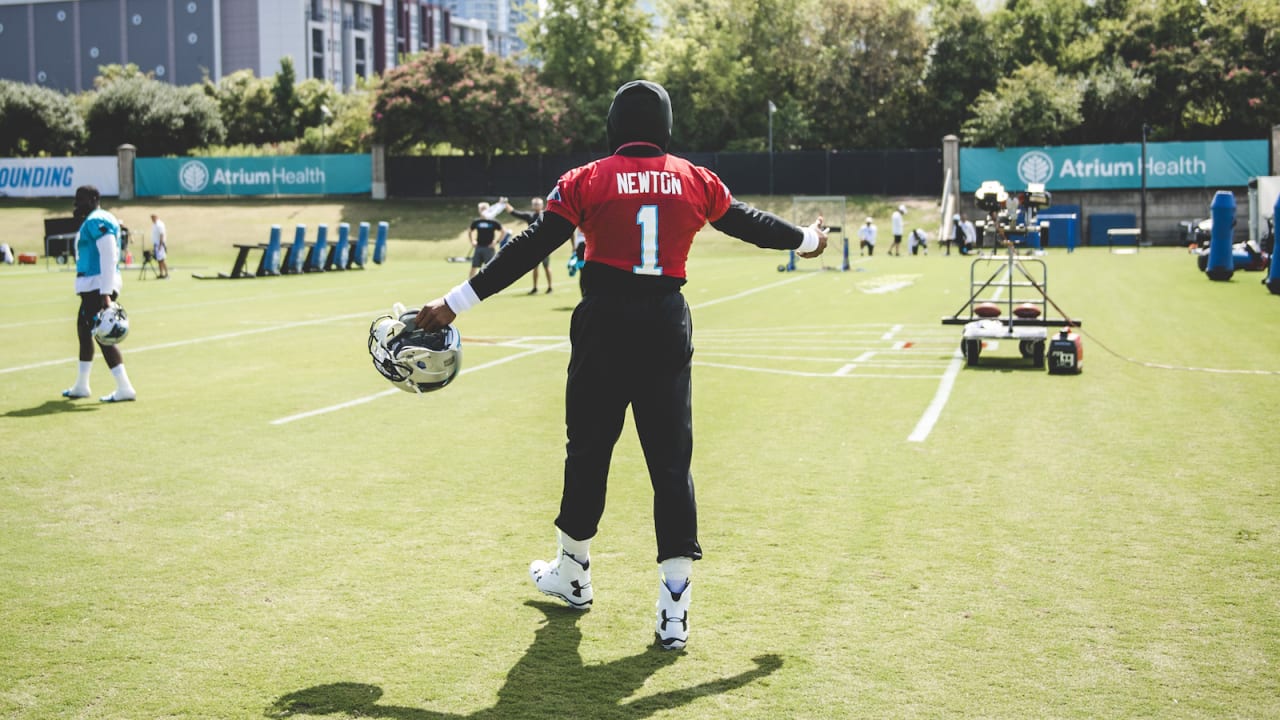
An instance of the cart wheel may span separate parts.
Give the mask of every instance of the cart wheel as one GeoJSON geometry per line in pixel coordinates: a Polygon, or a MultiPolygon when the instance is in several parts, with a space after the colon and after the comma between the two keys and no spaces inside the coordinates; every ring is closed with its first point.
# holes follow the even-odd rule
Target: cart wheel
{"type": "Polygon", "coordinates": [[[1034,349],[1035,341],[1027,340],[1022,340],[1019,344],[1019,349],[1020,353],[1023,358],[1032,358],[1034,354],[1034,349]]]}
{"type": "Polygon", "coordinates": [[[982,344],[980,339],[965,339],[962,343],[962,351],[968,366],[977,366],[978,360],[981,350],[982,344]]]}
{"type": "Polygon", "coordinates": [[[1033,367],[1037,369],[1043,369],[1045,366],[1045,341],[1033,341],[1033,352],[1032,359],[1033,367]]]}

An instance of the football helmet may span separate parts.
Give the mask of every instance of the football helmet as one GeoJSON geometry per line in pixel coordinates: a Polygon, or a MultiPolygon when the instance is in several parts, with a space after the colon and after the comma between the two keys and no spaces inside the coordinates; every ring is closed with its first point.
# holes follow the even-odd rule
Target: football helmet
{"type": "Polygon", "coordinates": [[[429,332],[414,327],[414,321],[419,309],[408,309],[397,303],[390,313],[375,318],[369,329],[368,347],[374,367],[398,388],[411,393],[426,393],[444,388],[456,377],[460,369],[462,354],[460,333],[451,325],[437,331],[429,332]]]}
{"type": "Polygon", "coordinates": [[[108,307],[98,312],[93,321],[92,335],[97,342],[103,345],[115,345],[120,343],[127,337],[129,330],[129,323],[126,311],[121,305],[115,303],[108,307]]]}

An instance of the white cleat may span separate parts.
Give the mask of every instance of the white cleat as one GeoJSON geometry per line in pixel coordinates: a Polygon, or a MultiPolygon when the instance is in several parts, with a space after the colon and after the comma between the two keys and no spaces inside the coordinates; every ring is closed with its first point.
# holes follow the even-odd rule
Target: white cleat
{"type": "Polygon", "coordinates": [[[563,601],[572,609],[585,611],[591,608],[593,597],[589,568],[591,562],[581,563],[571,554],[561,548],[560,555],[553,561],[534,560],[529,567],[529,574],[537,589],[547,595],[556,597],[563,601]]]}
{"type": "Polygon", "coordinates": [[[89,388],[72,387],[62,391],[62,397],[70,399],[80,399],[89,397],[91,394],[89,388]]]}
{"type": "Polygon", "coordinates": [[[681,649],[685,647],[689,634],[689,609],[691,598],[691,581],[687,580],[679,588],[673,588],[663,579],[660,583],[660,591],[657,606],[656,633],[659,644],[665,649],[681,649]]]}
{"type": "Polygon", "coordinates": [[[107,403],[127,402],[136,400],[136,392],[127,394],[126,394],[118,390],[106,396],[100,397],[100,402],[107,403]]]}

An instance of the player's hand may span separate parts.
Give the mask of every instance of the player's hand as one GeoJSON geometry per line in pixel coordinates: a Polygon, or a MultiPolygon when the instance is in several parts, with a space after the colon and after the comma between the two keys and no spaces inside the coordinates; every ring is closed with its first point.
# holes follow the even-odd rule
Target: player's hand
{"type": "Polygon", "coordinates": [[[443,298],[438,298],[423,306],[415,318],[415,324],[418,328],[429,332],[441,329],[453,322],[457,315],[447,304],[443,298]]]}
{"type": "Polygon", "coordinates": [[[827,229],[820,214],[815,221],[809,227],[817,233],[819,238],[819,242],[816,249],[807,253],[796,253],[801,257],[807,259],[815,258],[821,255],[827,247],[827,229]]]}
{"type": "Polygon", "coordinates": [[[111,295],[107,294],[108,295],[100,295],[101,301],[101,309],[105,310],[106,309],[110,308],[112,303],[111,299],[111,295]]]}

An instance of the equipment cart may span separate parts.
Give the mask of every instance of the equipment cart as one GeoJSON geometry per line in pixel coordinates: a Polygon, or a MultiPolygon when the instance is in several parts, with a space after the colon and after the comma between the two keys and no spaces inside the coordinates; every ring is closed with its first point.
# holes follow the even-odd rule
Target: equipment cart
{"type": "MultiPolygon", "coordinates": [[[[977,193],[980,207],[990,212],[989,219],[984,228],[984,245],[991,247],[1003,246],[1004,253],[982,254],[970,264],[969,298],[954,315],[942,318],[943,325],[963,325],[961,347],[967,366],[977,366],[986,340],[1017,342],[1020,355],[1038,369],[1045,368],[1046,348],[1050,341],[1048,328],[1069,328],[1082,326],[1080,320],[1068,318],[1047,294],[1047,265],[1042,259],[1019,257],[1018,246],[1029,234],[1039,230],[1032,211],[1025,224],[1017,224],[1012,214],[1004,212],[1007,196],[1002,188],[992,182],[992,189],[987,184],[977,193]],[[1050,318],[1050,308],[1059,315],[1050,318]]],[[[1072,341],[1078,348],[1078,339],[1071,334],[1072,341]]],[[[1064,330],[1061,340],[1065,341],[1069,333],[1064,330]]]]}

